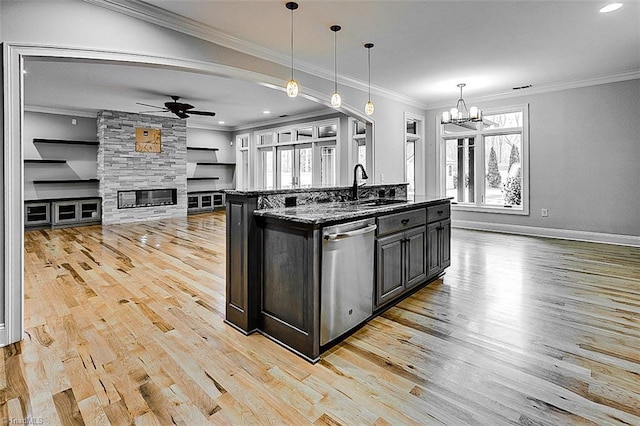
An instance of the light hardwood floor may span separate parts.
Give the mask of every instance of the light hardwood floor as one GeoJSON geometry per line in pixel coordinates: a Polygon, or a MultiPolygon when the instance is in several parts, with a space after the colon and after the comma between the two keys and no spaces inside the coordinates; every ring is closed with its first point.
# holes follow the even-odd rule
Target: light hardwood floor
{"type": "Polygon", "coordinates": [[[4,348],[4,362],[0,362],[0,415],[6,423],[57,424],[327,424],[331,425],[476,424],[491,425],[640,424],[640,249],[596,244],[496,234],[453,229],[452,264],[445,276],[375,319],[328,352],[313,366],[260,335],[244,336],[223,323],[225,276],[225,225],[223,212],[182,219],[114,226],[25,231],[25,334],[23,342],[4,348]]]}

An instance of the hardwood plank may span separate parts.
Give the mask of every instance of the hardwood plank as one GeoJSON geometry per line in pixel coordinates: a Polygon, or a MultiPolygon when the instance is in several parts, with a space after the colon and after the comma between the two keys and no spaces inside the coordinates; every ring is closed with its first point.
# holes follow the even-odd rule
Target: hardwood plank
{"type": "Polygon", "coordinates": [[[0,365],[0,415],[4,419],[42,419],[53,424],[329,424],[517,424],[540,425],[571,424],[640,424],[640,252],[640,248],[557,240],[454,229],[452,233],[452,264],[445,275],[390,309],[323,354],[321,362],[312,365],[261,335],[244,336],[225,324],[225,212],[214,212],[178,219],[119,225],[25,231],[25,340],[5,348],[0,365]]]}

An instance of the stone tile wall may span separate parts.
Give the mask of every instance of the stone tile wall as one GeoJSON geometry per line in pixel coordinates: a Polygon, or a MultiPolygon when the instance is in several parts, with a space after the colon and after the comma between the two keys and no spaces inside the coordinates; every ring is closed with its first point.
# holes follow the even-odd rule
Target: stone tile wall
{"type": "Polygon", "coordinates": [[[98,138],[100,142],[98,150],[98,165],[97,176],[100,180],[99,187],[99,194],[102,198],[103,224],[112,224],[187,216],[187,177],[186,152],[187,136],[185,120],[114,111],[100,111],[97,118],[98,138]],[[145,189],[172,189],[177,188],[177,205],[118,209],[117,204],[117,191],[122,190],[145,189]],[[161,153],[135,152],[135,128],[161,129],[161,153]]]}

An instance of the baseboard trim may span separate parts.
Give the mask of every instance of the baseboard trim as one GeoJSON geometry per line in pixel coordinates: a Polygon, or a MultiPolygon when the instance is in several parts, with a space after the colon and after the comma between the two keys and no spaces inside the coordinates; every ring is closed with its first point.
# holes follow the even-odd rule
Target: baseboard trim
{"type": "Polygon", "coordinates": [[[604,243],[609,244],[640,247],[640,236],[635,236],[603,233],[549,228],[515,225],[495,223],[461,220],[452,220],[452,226],[456,228],[460,228],[523,235],[571,240],[604,243]]]}

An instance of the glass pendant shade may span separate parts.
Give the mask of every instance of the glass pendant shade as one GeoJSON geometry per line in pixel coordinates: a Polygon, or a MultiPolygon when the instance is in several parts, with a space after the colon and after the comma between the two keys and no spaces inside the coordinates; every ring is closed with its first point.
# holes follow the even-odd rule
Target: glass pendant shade
{"type": "Polygon", "coordinates": [[[286,89],[287,95],[290,97],[295,97],[298,95],[299,89],[298,83],[293,79],[291,79],[287,84],[286,89]]]}
{"type": "Polygon", "coordinates": [[[374,105],[371,99],[371,49],[375,45],[372,43],[367,43],[363,45],[367,49],[368,67],[368,100],[365,105],[364,110],[365,114],[369,116],[374,113],[374,105]]]}
{"type": "Polygon", "coordinates": [[[329,28],[334,32],[334,92],[332,96],[330,101],[333,108],[340,108],[342,102],[340,94],[338,93],[337,70],[337,32],[341,30],[341,26],[337,25],[334,25],[329,28]]]}
{"type": "Polygon", "coordinates": [[[339,108],[341,105],[341,98],[340,94],[336,92],[336,93],[333,94],[331,98],[331,106],[334,108],[339,108]]]}
{"type": "Polygon", "coordinates": [[[372,115],[374,112],[374,105],[372,101],[370,100],[366,102],[365,106],[364,111],[366,115],[372,115]]]}
{"type": "Polygon", "coordinates": [[[288,82],[286,86],[286,92],[289,97],[296,97],[299,92],[299,86],[294,77],[294,23],[293,12],[298,8],[298,4],[295,2],[289,2],[284,6],[291,11],[291,29],[290,36],[291,58],[291,78],[288,82]]]}

